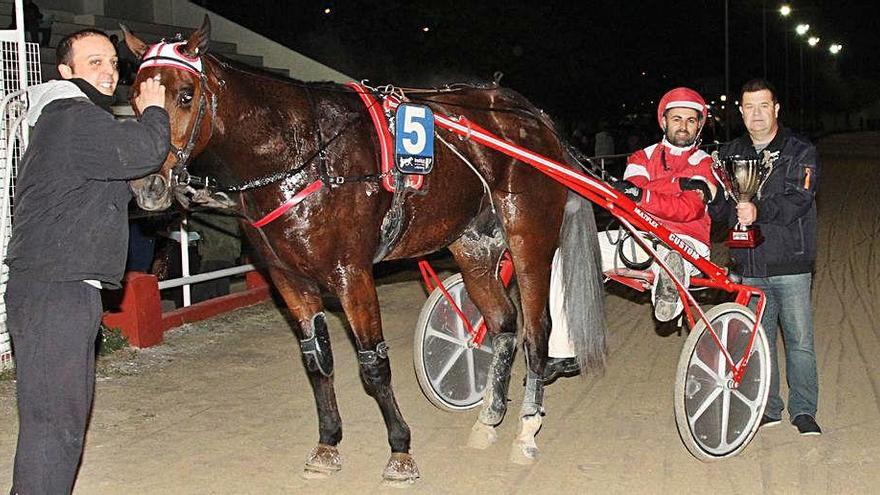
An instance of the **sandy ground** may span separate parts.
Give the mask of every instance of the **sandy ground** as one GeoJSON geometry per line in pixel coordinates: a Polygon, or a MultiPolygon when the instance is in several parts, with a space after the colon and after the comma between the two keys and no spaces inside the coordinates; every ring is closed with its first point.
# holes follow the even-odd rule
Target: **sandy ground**
{"type": "MultiPolygon", "coordinates": [[[[499,443],[483,452],[463,447],[476,412],[447,413],[432,407],[419,390],[412,366],[412,330],[425,297],[414,272],[379,287],[398,400],[413,432],[413,452],[423,474],[411,493],[769,493],[877,493],[880,455],[880,343],[877,322],[880,311],[880,209],[876,201],[878,157],[848,157],[826,145],[820,196],[820,253],[814,287],[816,337],[821,397],[818,419],[826,434],[802,439],[788,423],[759,432],[749,447],[736,458],[705,465],[689,455],[678,437],[673,416],[672,387],[683,335],[660,336],[654,329],[649,305],[622,290],[608,297],[608,313],[612,329],[609,365],[605,376],[560,380],[546,390],[547,415],[538,441],[542,451],[540,461],[528,468],[508,463],[507,455],[518,426],[514,414],[500,427],[499,443]]],[[[307,481],[300,478],[302,463],[317,439],[314,404],[296,344],[281,312],[272,304],[262,304],[168,333],[165,345],[142,351],[122,351],[102,361],[93,416],[76,494],[378,493],[397,491],[380,485],[380,475],[389,453],[379,411],[360,385],[353,350],[337,311],[330,319],[336,360],[336,385],[344,427],[344,470],[328,480],[307,481]]],[[[0,492],[8,487],[17,429],[13,381],[0,381],[0,492]]],[[[520,408],[523,365],[518,358],[512,385],[512,412],[520,408]]]]}

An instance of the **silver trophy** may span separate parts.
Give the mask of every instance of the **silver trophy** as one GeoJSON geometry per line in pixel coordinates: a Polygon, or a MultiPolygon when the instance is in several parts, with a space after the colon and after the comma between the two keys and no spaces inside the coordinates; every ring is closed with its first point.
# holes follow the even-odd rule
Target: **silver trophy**
{"type": "MultiPolygon", "coordinates": [[[[761,158],[748,158],[736,155],[723,158],[719,158],[717,151],[712,153],[713,165],[713,173],[724,188],[726,197],[735,199],[739,203],[751,202],[754,197],[760,198],[760,192],[765,180],[771,173],[773,166],[773,157],[769,151],[764,150],[761,158]]],[[[747,227],[738,224],[729,230],[728,237],[726,243],[729,248],[753,248],[761,244],[764,238],[758,226],[752,225],[747,227]]]]}

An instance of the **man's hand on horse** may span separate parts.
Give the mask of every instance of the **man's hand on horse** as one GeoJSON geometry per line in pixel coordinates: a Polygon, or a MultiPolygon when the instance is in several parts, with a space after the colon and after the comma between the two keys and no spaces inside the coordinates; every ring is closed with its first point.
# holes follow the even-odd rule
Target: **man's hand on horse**
{"type": "Polygon", "coordinates": [[[627,197],[637,203],[642,199],[643,193],[642,189],[637,186],[631,182],[627,180],[618,180],[612,184],[614,189],[622,193],[627,197]]]}
{"type": "Polygon", "coordinates": [[[140,83],[138,95],[134,103],[138,111],[141,113],[147,108],[151,106],[156,106],[164,109],[165,103],[165,86],[157,79],[150,78],[140,83]]]}
{"type": "Polygon", "coordinates": [[[740,225],[744,226],[748,226],[755,222],[757,215],[757,209],[754,203],[748,202],[736,204],[737,215],[737,219],[740,225]]]}

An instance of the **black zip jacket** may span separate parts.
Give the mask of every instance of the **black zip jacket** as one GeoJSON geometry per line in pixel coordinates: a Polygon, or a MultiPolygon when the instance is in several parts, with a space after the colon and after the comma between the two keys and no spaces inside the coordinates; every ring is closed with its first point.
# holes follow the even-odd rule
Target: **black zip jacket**
{"type": "MultiPolygon", "coordinates": [[[[815,147],[808,141],[781,127],[766,149],[775,155],[773,170],[763,185],[759,197],[752,198],[757,210],[756,224],[766,238],[762,244],[753,249],[731,249],[731,257],[735,263],[734,271],[748,277],[763,277],[813,272],[816,258],[817,215],[815,197],[819,176],[819,164],[815,147]]],[[[710,214],[714,220],[733,226],[737,223],[734,200],[725,200],[724,194],[717,194],[709,208],[710,214]]],[[[721,147],[720,157],[739,155],[751,158],[759,158],[750,138],[747,134],[721,147]]]]}
{"type": "Polygon", "coordinates": [[[120,288],[126,260],[128,236],[128,204],[132,197],[127,181],[157,170],[167,156],[170,140],[169,117],[165,110],[157,107],[147,107],[139,121],[117,121],[113,116],[94,104],[70,82],[55,81],[45,84],[49,89],[31,95],[30,123],[36,120],[28,147],[19,166],[14,199],[13,227],[6,260],[11,274],[25,276],[44,281],[99,280],[104,287],[120,288]]]}

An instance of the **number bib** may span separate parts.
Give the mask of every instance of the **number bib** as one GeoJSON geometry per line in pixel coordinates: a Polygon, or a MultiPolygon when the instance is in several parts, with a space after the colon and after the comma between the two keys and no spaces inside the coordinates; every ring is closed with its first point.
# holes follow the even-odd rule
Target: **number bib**
{"type": "Polygon", "coordinates": [[[433,143],[434,127],[433,112],[425,105],[400,104],[396,112],[395,125],[395,142],[396,166],[399,171],[406,174],[415,174],[424,175],[430,173],[433,165],[433,143]]]}

